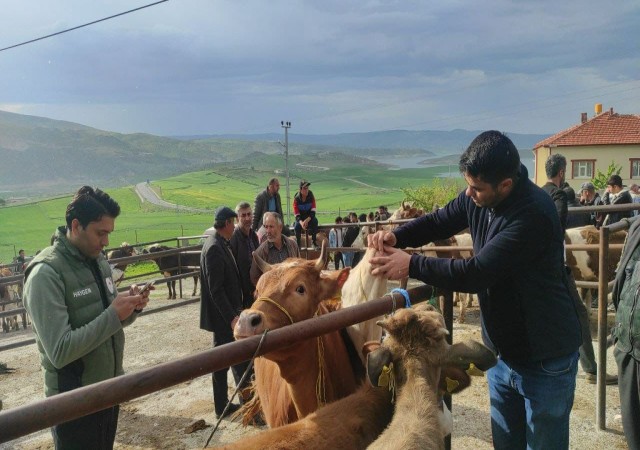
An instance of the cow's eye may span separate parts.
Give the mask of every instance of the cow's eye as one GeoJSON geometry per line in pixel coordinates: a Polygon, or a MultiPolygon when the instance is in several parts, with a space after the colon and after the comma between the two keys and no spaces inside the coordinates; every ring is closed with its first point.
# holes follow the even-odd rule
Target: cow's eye
{"type": "Polygon", "coordinates": [[[300,294],[304,294],[305,292],[305,287],[303,285],[299,285],[296,289],[296,292],[300,294]]]}

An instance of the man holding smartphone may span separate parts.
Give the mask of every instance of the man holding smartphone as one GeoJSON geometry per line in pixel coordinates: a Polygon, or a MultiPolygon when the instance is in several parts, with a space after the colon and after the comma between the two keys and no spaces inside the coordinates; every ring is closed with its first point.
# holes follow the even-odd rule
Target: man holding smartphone
{"type": "MultiPolygon", "coordinates": [[[[102,251],[109,243],[109,234],[113,231],[116,217],[120,214],[120,206],[103,191],[83,185],[76,193],[66,210],[66,225],[58,228],[53,245],[45,249],[25,269],[25,306],[31,318],[45,378],[45,395],[51,396],[108,379],[123,374],[124,327],[132,323],[148,301],[148,291],[141,295],[135,285],[126,293],[117,293],[110,266],[102,251]]],[[[54,426],[52,432],[56,449],[81,448],[112,449],[115,438],[119,409],[117,405],[101,411],[54,426]]]]}

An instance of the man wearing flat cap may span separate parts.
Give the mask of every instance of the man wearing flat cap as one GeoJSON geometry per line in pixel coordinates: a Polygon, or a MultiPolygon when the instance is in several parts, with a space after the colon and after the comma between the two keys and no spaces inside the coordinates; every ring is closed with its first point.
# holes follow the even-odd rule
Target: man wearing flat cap
{"type": "Polygon", "coordinates": [[[314,248],[319,249],[316,240],[318,225],[318,221],[316,217],[316,202],[313,193],[309,188],[311,183],[305,180],[301,180],[299,192],[295,194],[293,202],[293,209],[296,221],[294,227],[296,239],[296,243],[301,247],[301,238],[302,230],[308,231],[311,235],[314,248]]]}
{"type": "MultiPolygon", "coordinates": [[[[603,204],[608,205],[630,204],[634,202],[628,190],[624,189],[621,177],[618,175],[611,175],[608,180],[605,194],[603,196],[603,204]]],[[[632,216],[632,211],[620,211],[608,213],[608,216],[603,223],[603,225],[610,225],[619,221],[624,218],[628,218],[632,216]]]]}
{"type": "MultiPolygon", "coordinates": [[[[230,240],[234,231],[237,215],[230,207],[224,206],[215,210],[214,222],[215,234],[208,236],[203,246],[201,254],[201,299],[200,328],[209,331],[213,332],[213,347],[219,346],[233,341],[233,329],[243,307],[243,296],[241,280],[238,268],[230,246],[230,240]]],[[[227,368],[212,373],[213,394],[216,417],[220,418],[224,413],[225,417],[239,409],[239,405],[233,403],[224,411],[228,401],[227,368]]],[[[231,367],[237,385],[240,381],[242,376],[248,365],[248,361],[231,367]]]]}
{"type": "MultiPolygon", "coordinates": [[[[580,193],[580,197],[579,201],[582,206],[597,206],[602,204],[602,199],[596,190],[594,184],[590,182],[586,182],[581,185],[580,193]]],[[[593,212],[588,213],[588,224],[596,226],[598,228],[600,228],[601,223],[604,218],[604,215],[593,212]]]]}

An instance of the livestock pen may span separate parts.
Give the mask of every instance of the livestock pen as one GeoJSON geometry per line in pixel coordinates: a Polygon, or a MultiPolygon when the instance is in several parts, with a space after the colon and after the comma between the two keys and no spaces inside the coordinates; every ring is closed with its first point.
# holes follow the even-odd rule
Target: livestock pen
{"type": "MultiPolygon", "coordinates": [[[[123,383],[126,383],[122,386],[127,386],[130,393],[135,392],[134,396],[127,398],[134,398],[144,394],[144,393],[151,392],[157,388],[161,388],[159,383],[172,383],[176,382],[175,376],[169,377],[165,380],[158,381],[156,378],[160,372],[155,371],[160,368],[160,366],[149,370],[151,372],[142,371],[137,373],[143,378],[126,379],[125,377],[135,376],[136,374],[127,375],[118,379],[124,379],[123,383]],[[139,390],[140,386],[144,388],[144,391],[139,390]]],[[[53,420],[61,421],[66,420],[73,416],[68,416],[69,412],[65,413],[68,415],[51,415],[50,411],[52,407],[50,403],[44,403],[55,399],[54,397],[32,405],[27,405],[24,407],[20,407],[20,410],[27,414],[31,411],[29,416],[31,420],[36,420],[43,428],[55,422],[50,422],[53,420]],[[42,413],[42,411],[49,411],[46,413],[42,413]]],[[[21,422],[13,422],[12,417],[16,417],[9,413],[18,409],[17,407],[13,409],[0,413],[0,439],[13,439],[16,437],[8,437],[1,434],[4,430],[12,430],[13,428],[22,429],[21,422]],[[18,427],[15,425],[21,425],[18,427]]],[[[74,403],[80,398],[72,398],[71,403],[64,399],[62,399],[62,404],[70,405],[70,410],[74,415],[78,410],[78,404],[74,403]]],[[[106,400],[115,402],[113,404],[123,401],[122,398],[116,397],[110,398],[106,389],[98,387],[96,392],[104,393],[106,400]]],[[[220,355],[215,356],[208,353],[207,359],[210,361],[220,357],[220,355]]],[[[207,368],[202,374],[207,373],[210,369],[214,371],[216,367],[224,367],[220,365],[214,367],[212,366],[207,368]]],[[[91,407],[101,408],[108,406],[105,404],[92,404],[91,407]]],[[[606,245],[607,240],[606,235],[603,234],[603,238],[601,240],[601,245],[606,245]]],[[[232,364],[238,359],[226,359],[224,363],[232,364]]],[[[86,414],[91,411],[81,410],[78,415],[86,414]]],[[[601,258],[607,259],[607,255],[603,252],[601,252],[601,258]]],[[[192,378],[195,376],[200,376],[195,372],[188,375],[192,378]]],[[[251,355],[251,351],[243,356],[247,358],[251,355]]],[[[215,360],[216,364],[223,364],[220,360],[215,360]]],[[[175,361],[175,366],[179,366],[179,361],[175,361]]],[[[388,311],[392,307],[388,305],[386,307],[388,311]]],[[[90,389],[94,386],[90,386],[82,389],[90,389]]],[[[605,364],[600,364],[600,367],[605,367],[605,364]]],[[[85,395],[84,391],[78,395],[85,395]]],[[[162,387],[170,385],[168,384],[163,384],[162,387]]],[[[379,314],[377,311],[376,314],[372,314],[372,316],[379,314]]],[[[450,308],[445,308],[445,312],[450,308]]],[[[269,348],[265,348],[265,353],[269,348]]],[[[248,349],[255,348],[256,347],[254,346],[248,349]]],[[[234,356],[233,358],[238,358],[238,356],[234,356]]],[[[82,399],[86,399],[85,397],[81,397],[82,399]]],[[[172,365],[171,368],[176,367],[172,365]]],[[[174,364],[174,363],[166,363],[169,364],[174,364]]],[[[34,431],[31,427],[30,430],[34,431]]],[[[336,316],[332,316],[334,319],[336,316]]],[[[109,381],[115,381],[115,379],[109,381]]],[[[62,395],[57,397],[63,397],[62,395]]],[[[75,414],[73,417],[77,417],[75,414]]]]}

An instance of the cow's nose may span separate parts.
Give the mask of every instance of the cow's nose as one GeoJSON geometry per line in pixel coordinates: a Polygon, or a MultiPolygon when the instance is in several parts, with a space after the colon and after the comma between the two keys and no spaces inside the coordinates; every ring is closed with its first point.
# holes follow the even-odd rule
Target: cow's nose
{"type": "Polygon", "coordinates": [[[246,319],[249,323],[249,325],[253,328],[257,328],[262,322],[262,317],[260,314],[256,313],[248,313],[246,319]]]}
{"type": "Polygon", "coordinates": [[[255,311],[242,311],[234,329],[234,336],[237,338],[252,336],[261,333],[263,330],[263,320],[262,315],[255,311]]]}

